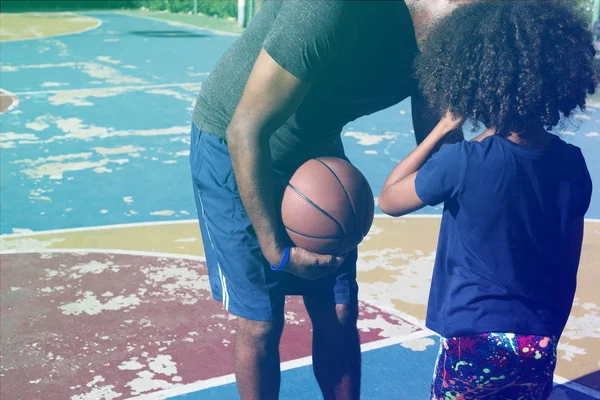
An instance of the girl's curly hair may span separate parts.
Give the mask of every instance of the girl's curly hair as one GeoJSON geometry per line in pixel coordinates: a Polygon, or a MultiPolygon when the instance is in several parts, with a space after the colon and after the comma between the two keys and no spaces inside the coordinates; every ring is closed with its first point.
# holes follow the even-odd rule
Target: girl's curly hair
{"type": "Polygon", "coordinates": [[[430,32],[416,61],[416,72],[422,90],[433,106],[443,113],[448,109],[457,116],[473,119],[505,135],[511,132],[526,133],[528,127],[542,124],[547,130],[555,127],[563,116],[568,118],[576,108],[584,109],[587,94],[594,94],[598,81],[598,70],[594,60],[595,52],[592,36],[583,16],[577,11],[572,1],[540,0],[519,1],[505,0],[501,1],[482,1],[460,7],[449,16],[441,20],[430,32]]]}

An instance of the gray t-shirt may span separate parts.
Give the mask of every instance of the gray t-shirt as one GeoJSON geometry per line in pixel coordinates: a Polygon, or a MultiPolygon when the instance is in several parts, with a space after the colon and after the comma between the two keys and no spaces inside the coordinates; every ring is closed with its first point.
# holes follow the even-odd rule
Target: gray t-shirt
{"type": "Polygon", "coordinates": [[[253,66],[262,47],[280,65],[299,79],[312,84],[309,93],[294,115],[272,135],[270,142],[274,168],[285,173],[290,173],[308,159],[320,156],[343,156],[340,132],[349,121],[391,106],[410,96],[415,87],[412,71],[413,60],[418,50],[411,18],[404,1],[274,0],[267,0],[248,28],[222,57],[203,85],[193,113],[193,121],[200,130],[225,138],[226,130],[241,96],[253,66]]]}

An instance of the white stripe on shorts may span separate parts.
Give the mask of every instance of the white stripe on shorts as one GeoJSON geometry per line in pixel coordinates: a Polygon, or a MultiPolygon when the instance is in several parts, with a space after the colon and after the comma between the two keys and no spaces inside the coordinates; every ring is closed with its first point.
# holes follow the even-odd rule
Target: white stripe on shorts
{"type": "MultiPolygon", "coordinates": [[[[222,274],[222,284],[224,295],[224,306],[227,311],[229,311],[229,296],[228,291],[226,278],[224,274],[222,274]]],[[[219,268],[220,270],[220,265],[219,268]]]]}
{"type": "MultiPolygon", "coordinates": [[[[217,258],[217,266],[219,271],[219,275],[222,288],[222,302],[225,310],[229,311],[229,295],[227,289],[226,281],[225,276],[222,272],[222,270],[219,262],[217,258]]],[[[208,225],[206,218],[206,215],[202,199],[200,189],[196,189],[202,210],[201,211],[202,215],[208,236],[209,241],[212,249],[215,254],[215,259],[217,256],[214,245],[208,225]]]]}

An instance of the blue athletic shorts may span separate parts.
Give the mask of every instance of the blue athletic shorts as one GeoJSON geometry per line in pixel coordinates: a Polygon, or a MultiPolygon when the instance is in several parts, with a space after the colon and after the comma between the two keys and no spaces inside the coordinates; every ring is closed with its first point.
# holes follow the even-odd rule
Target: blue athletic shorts
{"type": "MultiPolygon", "coordinates": [[[[301,295],[315,297],[326,303],[357,305],[358,287],[356,280],[356,270],[357,250],[352,251],[334,275],[315,281],[304,280],[285,272],[273,272],[262,254],[257,237],[250,220],[244,209],[237,187],[226,142],[214,135],[201,131],[193,125],[191,135],[190,159],[195,198],[213,298],[221,302],[226,310],[245,319],[267,321],[282,319],[285,295],[301,295]]],[[[278,193],[282,193],[285,186],[285,179],[278,173],[278,193]]]]}

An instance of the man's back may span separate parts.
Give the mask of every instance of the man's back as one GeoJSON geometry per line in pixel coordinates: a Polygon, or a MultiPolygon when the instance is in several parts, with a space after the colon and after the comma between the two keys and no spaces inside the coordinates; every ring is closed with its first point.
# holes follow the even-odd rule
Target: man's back
{"type": "Polygon", "coordinates": [[[296,112],[271,138],[271,149],[275,168],[289,173],[307,159],[319,155],[343,155],[340,132],[345,124],[357,118],[391,106],[409,96],[414,88],[412,77],[412,60],[418,50],[408,9],[403,1],[384,1],[268,0],[244,33],[221,59],[203,86],[194,113],[194,123],[202,130],[223,138],[258,54],[263,47],[276,62],[299,79],[311,83],[311,90],[296,112]]]}

